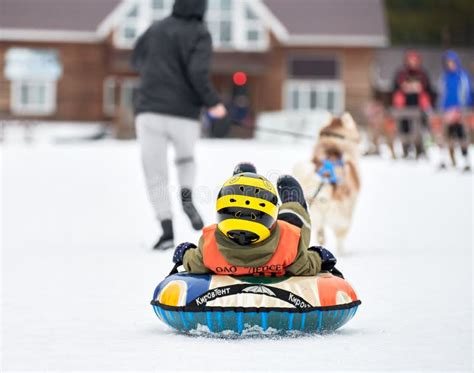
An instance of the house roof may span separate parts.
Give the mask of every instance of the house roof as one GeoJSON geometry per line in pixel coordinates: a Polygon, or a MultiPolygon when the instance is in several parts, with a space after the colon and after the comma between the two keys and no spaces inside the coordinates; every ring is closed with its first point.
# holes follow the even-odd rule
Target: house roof
{"type": "MultiPolygon", "coordinates": [[[[387,44],[387,31],[383,0],[252,0],[251,5],[255,7],[264,21],[282,43],[290,45],[333,45],[382,46],[387,44]]],[[[17,40],[27,39],[50,40],[82,40],[97,41],[106,36],[106,32],[113,26],[112,15],[116,12],[120,14],[120,7],[124,8],[128,3],[124,0],[0,0],[0,39],[17,40]]]]}
{"type": "Polygon", "coordinates": [[[288,44],[355,44],[360,45],[383,46],[388,43],[388,35],[383,0],[290,0],[262,0],[287,32],[288,44]]]}
{"type": "Polygon", "coordinates": [[[1,0],[0,5],[0,24],[2,28],[13,29],[67,30],[74,31],[88,31],[92,32],[96,31],[101,22],[108,16],[122,0],[1,0]]]}

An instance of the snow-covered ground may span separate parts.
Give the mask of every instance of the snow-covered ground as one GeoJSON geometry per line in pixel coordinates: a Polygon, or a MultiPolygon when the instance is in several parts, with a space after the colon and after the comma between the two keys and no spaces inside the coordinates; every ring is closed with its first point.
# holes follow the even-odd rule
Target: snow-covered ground
{"type": "MultiPolygon", "coordinates": [[[[339,267],[353,285],[363,303],[354,319],[334,334],[296,338],[225,340],[179,335],[158,321],[149,303],[154,288],[171,268],[171,252],[152,252],[150,246],[159,233],[147,200],[136,143],[107,140],[102,142],[64,145],[10,143],[2,146],[2,317],[2,371],[17,370],[216,370],[220,371],[243,370],[441,370],[472,371],[472,176],[453,171],[435,172],[433,164],[400,162],[371,158],[362,159],[363,189],[357,208],[354,225],[347,244],[349,253],[339,257],[339,267]]],[[[274,145],[248,141],[204,141],[199,144],[197,156],[199,166],[196,200],[208,223],[212,222],[215,195],[220,183],[225,180],[238,160],[253,160],[262,173],[275,179],[278,174],[291,171],[294,162],[309,157],[312,145],[274,145]]],[[[175,195],[177,242],[198,239],[181,212],[175,195]]],[[[176,178],[173,173],[173,185],[176,191],[176,178]]]]}

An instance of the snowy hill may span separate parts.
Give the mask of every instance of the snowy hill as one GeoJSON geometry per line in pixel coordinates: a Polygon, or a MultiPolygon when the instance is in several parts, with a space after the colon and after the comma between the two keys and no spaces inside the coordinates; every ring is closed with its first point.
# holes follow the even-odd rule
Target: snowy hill
{"type": "MultiPolygon", "coordinates": [[[[453,171],[435,172],[433,164],[393,162],[381,159],[363,159],[362,164],[363,189],[357,208],[354,225],[348,240],[348,254],[339,257],[338,266],[353,285],[363,303],[354,319],[335,334],[297,338],[223,340],[179,335],[159,322],[149,304],[155,286],[171,268],[171,252],[152,252],[149,248],[159,233],[147,201],[137,145],[133,143],[108,140],[94,143],[55,145],[44,143],[28,146],[18,143],[2,145],[3,228],[2,273],[2,370],[214,370],[219,371],[248,370],[447,370],[472,371],[472,176],[453,171]]],[[[198,148],[197,203],[208,223],[212,223],[214,201],[219,185],[228,177],[237,161],[254,160],[261,173],[275,180],[279,174],[291,171],[294,163],[309,156],[312,144],[300,146],[272,145],[249,141],[202,141],[198,148]]],[[[174,202],[179,241],[196,241],[198,237],[185,219],[176,197],[174,202]]],[[[173,173],[175,198],[178,192],[176,177],[173,173]]]]}

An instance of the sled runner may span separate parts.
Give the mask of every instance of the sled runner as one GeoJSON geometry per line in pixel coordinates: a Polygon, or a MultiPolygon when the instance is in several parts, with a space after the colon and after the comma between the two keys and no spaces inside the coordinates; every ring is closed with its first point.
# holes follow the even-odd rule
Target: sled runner
{"type": "Polygon", "coordinates": [[[197,275],[185,273],[174,273],[167,277],[157,286],[151,303],[158,318],[171,327],[182,332],[197,330],[213,333],[230,332],[241,334],[249,330],[269,331],[279,333],[298,331],[309,333],[331,332],[346,324],[355,314],[361,302],[347,281],[328,273],[322,273],[317,276],[297,277],[273,277],[205,275],[197,275]]]}

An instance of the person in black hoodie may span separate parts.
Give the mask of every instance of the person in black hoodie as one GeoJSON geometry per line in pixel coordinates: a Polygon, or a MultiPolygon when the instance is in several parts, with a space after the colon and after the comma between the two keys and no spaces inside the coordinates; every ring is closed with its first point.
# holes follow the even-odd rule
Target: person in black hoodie
{"type": "Polygon", "coordinates": [[[207,5],[207,0],[175,0],[172,14],[168,17],[152,24],[138,40],[134,48],[131,61],[132,66],[140,75],[140,84],[135,101],[136,127],[138,140],[141,147],[142,161],[149,194],[157,218],[161,223],[163,234],[154,246],[155,249],[166,249],[174,247],[174,238],[170,197],[168,187],[167,150],[168,141],[172,143],[175,149],[183,210],[189,218],[194,229],[199,230],[203,228],[203,222],[193,203],[192,192],[195,174],[194,147],[200,133],[199,119],[203,106],[207,109],[210,116],[216,118],[224,118],[227,113],[210,80],[210,68],[212,53],[212,43],[210,34],[203,20],[207,5]]]}

